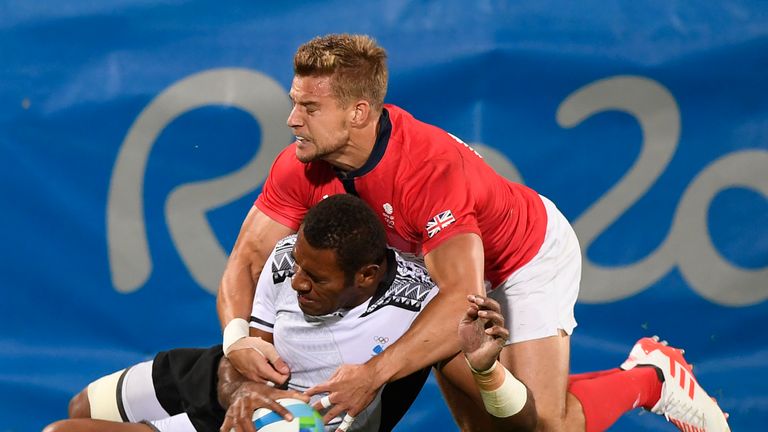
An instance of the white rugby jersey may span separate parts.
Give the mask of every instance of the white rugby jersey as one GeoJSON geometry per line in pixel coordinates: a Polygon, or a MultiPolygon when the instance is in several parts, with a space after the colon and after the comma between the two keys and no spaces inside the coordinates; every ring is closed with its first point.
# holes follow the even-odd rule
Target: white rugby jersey
{"type": "MultiPolygon", "coordinates": [[[[430,278],[422,262],[417,258],[406,257],[391,249],[387,253],[388,271],[379,288],[371,299],[352,309],[340,310],[328,315],[318,316],[305,315],[300,309],[296,293],[291,287],[294,264],[292,252],[296,239],[296,234],[279,241],[266,262],[258,282],[252,312],[250,326],[274,334],[275,348],[291,369],[289,388],[302,391],[328,380],[342,363],[361,364],[380,353],[399,338],[410,326],[424,306],[437,294],[437,288],[430,278]]],[[[349,431],[377,431],[381,416],[380,393],[366,410],[358,415],[349,431]]],[[[338,425],[338,420],[326,426],[327,431],[334,431],[338,425]]]]}

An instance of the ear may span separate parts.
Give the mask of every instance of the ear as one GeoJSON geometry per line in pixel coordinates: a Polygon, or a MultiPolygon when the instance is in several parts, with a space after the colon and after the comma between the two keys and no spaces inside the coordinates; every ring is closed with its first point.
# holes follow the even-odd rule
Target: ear
{"type": "Polygon", "coordinates": [[[363,267],[356,273],[355,277],[355,281],[357,286],[362,288],[366,288],[371,286],[376,283],[377,277],[381,269],[379,265],[375,264],[370,264],[363,267]]]}
{"type": "Polygon", "coordinates": [[[371,107],[368,101],[364,100],[359,100],[354,103],[352,112],[351,113],[351,122],[352,126],[359,127],[363,126],[369,122],[371,114],[371,107]]]}

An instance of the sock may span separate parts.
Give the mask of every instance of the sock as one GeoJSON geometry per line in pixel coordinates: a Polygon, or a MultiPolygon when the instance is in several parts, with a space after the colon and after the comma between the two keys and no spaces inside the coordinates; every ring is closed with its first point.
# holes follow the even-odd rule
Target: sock
{"type": "Polygon", "coordinates": [[[660,397],[662,384],[655,369],[651,367],[636,367],[627,371],[616,371],[614,373],[600,374],[596,378],[573,381],[568,390],[581,402],[585,419],[587,432],[604,431],[626,412],[638,407],[649,409],[655,405],[660,397]]]}
{"type": "Polygon", "coordinates": [[[596,371],[577,374],[573,374],[569,375],[569,386],[573,384],[574,382],[586,379],[593,379],[598,377],[615,373],[623,371],[619,368],[615,368],[607,370],[600,371],[596,371]]]}

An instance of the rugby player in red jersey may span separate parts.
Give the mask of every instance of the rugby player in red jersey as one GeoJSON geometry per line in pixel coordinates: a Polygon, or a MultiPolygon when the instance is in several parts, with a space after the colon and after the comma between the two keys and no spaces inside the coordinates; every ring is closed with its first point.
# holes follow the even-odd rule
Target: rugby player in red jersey
{"type": "Polygon", "coordinates": [[[427,268],[441,290],[401,340],[363,365],[343,365],[328,382],[308,390],[308,394],[328,393],[331,404],[326,420],[344,412],[354,416],[366,406],[383,384],[433,364],[445,398],[462,430],[494,430],[488,414],[498,417],[506,414],[503,396],[494,409],[484,405],[468,365],[459,353],[456,326],[465,312],[467,295],[487,295],[500,303],[510,337],[498,360],[532,391],[538,415],[538,430],[604,430],[625,412],[639,406],[665,416],[682,430],[727,431],[726,417],[693,378],[682,385],[672,378],[678,369],[692,372],[679,351],[648,337],[637,342],[623,368],[569,377],[570,336],[576,325],[573,312],[579,289],[581,258],[575,232],[553,203],[527,187],[501,178],[474,150],[447,132],[418,120],[399,107],[383,104],[387,86],[386,52],[366,35],[329,35],[313,39],[300,47],[294,58],[294,77],[289,95],[294,105],[287,122],[297,139],[277,157],[261,193],[246,218],[223,275],[217,301],[220,320],[224,326],[225,355],[246,376],[284,382],[290,372],[268,344],[248,339],[247,320],[255,285],[268,254],[278,239],[296,231],[305,212],[315,203],[332,194],[349,193],[363,198],[377,213],[386,227],[388,244],[404,252],[423,255],[427,268]]]}

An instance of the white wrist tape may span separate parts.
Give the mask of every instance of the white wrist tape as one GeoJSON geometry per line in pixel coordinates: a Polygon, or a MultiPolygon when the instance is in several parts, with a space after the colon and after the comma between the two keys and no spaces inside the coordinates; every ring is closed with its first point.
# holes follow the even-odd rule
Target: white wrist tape
{"type": "MultiPolygon", "coordinates": [[[[503,371],[503,381],[501,385],[493,390],[484,390],[480,382],[486,380],[486,377],[478,374],[472,374],[479,386],[479,391],[487,412],[493,416],[499,418],[504,418],[509,417],[518,413],[522,410],[527,401],[527,389],[524,384],[514,377],[506,368],[502,367],[503,371]]],[[[496,368],[492,368],[485,373],[489,374],[496,368]]]]}
{"type": "Polygon", "coordinates": [[[265,341],[260,337],[250,337],[241,338],[237,340],[229,346],[227,353],[230,354],[236,350],[251,349],[256,351],[270,361],[273,361],[278,355],[274,352],[275,356],[270,356],[274,350],[275,349],[269,350],[269,347],[273,348],[270,343],[265,341]]]}
{"type": "Polygon", "coordinates": [[[484,376],[489,375],[496,369],[497,361],[493,361],[495,362],[491,365],[491,367],[483,371],[479,371],[474,368],[467,357],[465,356],[465,360],[469,368],[474,375],[479,375],[484,376]]]}
{"type": "Polygon", "coordinates": [[[245,319],[239,318],[233,318],[226,326],[223,332],[223,351],[225,356],[227,356],[232,345],[238,340],[249,336],[249,324],[245,319]]]}

